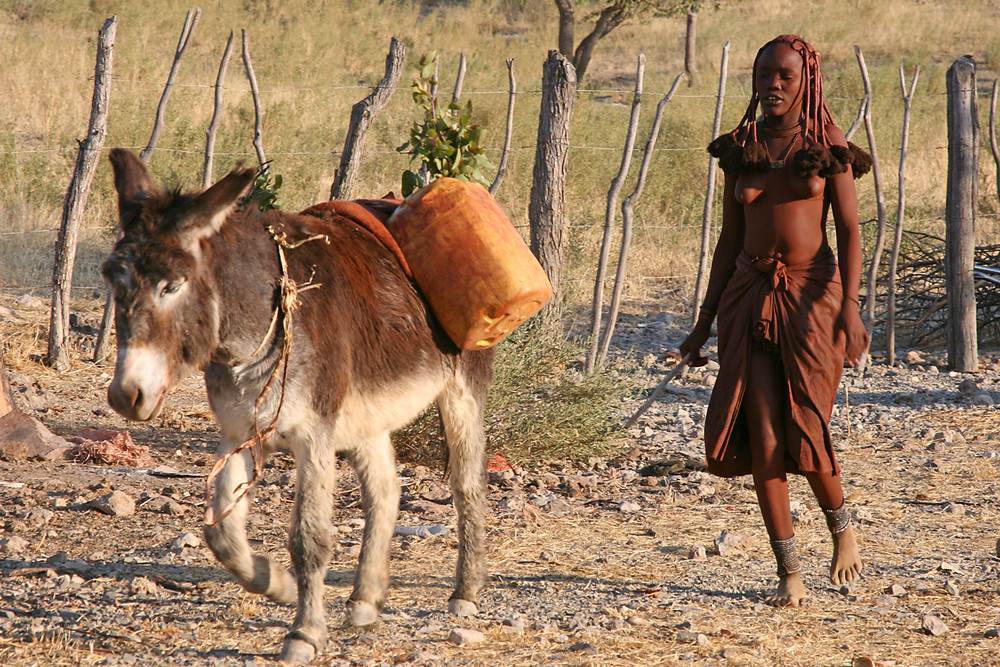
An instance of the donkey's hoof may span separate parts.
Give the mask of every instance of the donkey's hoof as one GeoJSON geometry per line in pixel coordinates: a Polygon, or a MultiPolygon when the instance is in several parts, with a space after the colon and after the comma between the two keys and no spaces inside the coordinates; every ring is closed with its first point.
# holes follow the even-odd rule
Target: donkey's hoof
{"type": "Polygon", "coordinates": [[[352,600],[347,602],[347,619],[349,623],[354,626],[365,626],[374,624],[378,620],[379,614],[379,610],[374,604],[364,601],[356,601],[352,600]]]}
{"type": "Polygon", "coordinates": [[[449,599],[448,612],[460,617],[473,617],[477,615],[478,611],[478,606],[473,602],[466,600],[457,598],[449,599]]]}
{"type": "Polygon", "coordinates": [[[316,656],[317,651],[314,645],[303,639],[292,637],[286,637],[282,650],[279,656],[279,660],[286,663],[301,665],[311,663],[316,656]]]}

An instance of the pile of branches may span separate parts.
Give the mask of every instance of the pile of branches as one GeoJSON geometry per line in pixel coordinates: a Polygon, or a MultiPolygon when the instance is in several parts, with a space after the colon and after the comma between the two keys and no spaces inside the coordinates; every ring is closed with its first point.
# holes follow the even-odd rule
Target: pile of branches
{"type": "MultiPolygon", "coordinates": [[[[915,232],[906,232],[903,237],[897,269],[896,288],[896,340],[899,347],[923,349],[946,346],[947,341],[947,323],[948,313],[944,256],[945,240],[939,237],[915,232]]],[[[1000,245],[976,247],[974,265],[977,311],[978,339],[1000,341],[1000,245]]],[[[879,286],[876,321],[873,338],[884,343],[886,339],[886,287],[888,283],[888,271],[879,277],[879,286]]]]}

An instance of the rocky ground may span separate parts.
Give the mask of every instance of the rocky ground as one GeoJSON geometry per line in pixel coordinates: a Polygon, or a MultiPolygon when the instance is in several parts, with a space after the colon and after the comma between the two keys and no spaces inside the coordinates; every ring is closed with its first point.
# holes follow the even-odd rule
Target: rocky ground
{"type": "MultiPolygon", "coordinates": [[[[341,607],[349,589],[362,527],[355,479],[346,468],[340,479],[336,524],[340,535],[327,579],[331,643],[315,663],[323,665],[946,665],[1000,665],[999,442],[1000,363],[995,355],[984,355],[981,373],[950,374],[941,352],[910,350],[901,369],[875,363],[862,372],[847,370],[832,423],[866,566],[862,577],[851,587],[834,587],[824,578],[832,547],[822,517],[803,480],[793,479],[793,506],[810,597],[801,609],[774,610],[760,602],[774,582],[774,566],[749,479],[721,480],[703,472],[700,436],[715,366],[688,372],[637,422],[614,455],[576,464],[561,462],[490,473],[489,568],[492,578],[477,619],[459,619],[445,613],[456,551],[455,520],[441,470],[400,464],[404,495],[393,553],[392,597],[378,624],[361,630],[342,627],[341,607]]],[[[149,447],[150,459],[131,465],[42,461],[7,450],[0,470],[0,665],[212,665],[240,667],[272,664],[294,612],[241,591],[201,543],[202,496],[217,434],[198,378],[185,379],[163,417],[148,426],[127,423],[107,408],[103,395],[113,367],[74,359],[71,371],[57,375],[28,356],[9,352],[21,339],[4,339],[16,405],[64,438],[92,427],[128,431],[136,445],[149,447]]],[[[652,388],[669,368],[662,354],[680,342],[684,328],[668,314],[638,309],[623,316],[616,347],[652,388]]],[[[291,457],[270,458],[249,521],[255,548],[287,561],[283,544],[294,492],[291,457]]],[[[11,304],[2,326],[33,317],[11,304]]],[[[621,418],[629,416],[645,397],[631,396],[623,403],[621,418]]],[[[83,350],[90,333],[77,331],[83,350]]]]}

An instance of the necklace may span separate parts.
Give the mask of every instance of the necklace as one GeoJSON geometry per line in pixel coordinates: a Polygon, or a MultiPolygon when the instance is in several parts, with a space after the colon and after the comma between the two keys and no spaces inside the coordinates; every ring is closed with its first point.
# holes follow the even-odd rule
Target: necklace
{"type": "MultiPolygon", "coordinates": [[[[792,147],[796,142],[799,129],[797,126],[791,134],[792,138],[789,142],[780,156],[776,159],[771,159],[770,153],[766,141],[764,142],[765,150],[769,163],[770,169],[780,169],[784,167],[786,159],[790,152],[792,147]]],[[[790,136],[787,133],[783,136],[790,136]]],[[[783,135],[773,135],[776,136],[781,136],[783,135]]]]}

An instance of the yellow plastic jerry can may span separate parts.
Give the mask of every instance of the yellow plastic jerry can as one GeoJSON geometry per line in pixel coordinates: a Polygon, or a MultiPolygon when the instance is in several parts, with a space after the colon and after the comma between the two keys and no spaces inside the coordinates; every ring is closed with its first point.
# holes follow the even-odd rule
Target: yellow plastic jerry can
{"type": "Polygon", "coordinates": [[[386,226],[399,245],[417,283],[434,313],[451,339],[462,349],[485,349],[501,341],[523,322],[543,308],[553,296],[552,287],[543,269],[492,196],[480,185],[443,176],[406,198],[387,221],[386,226]]]}

